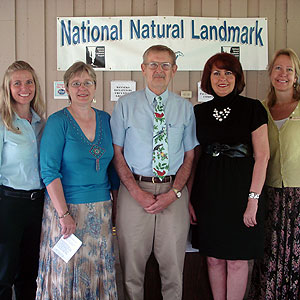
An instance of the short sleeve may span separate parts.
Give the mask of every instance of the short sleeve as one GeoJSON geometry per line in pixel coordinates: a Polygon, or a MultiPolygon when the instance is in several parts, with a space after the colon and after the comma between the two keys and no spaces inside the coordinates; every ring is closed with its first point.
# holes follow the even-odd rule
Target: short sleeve
{"type": "Polygon", "coordinates": [[[188,110],[188,122],[185,128],[184,133],[183,141],[184,145],[184,150],[185,152],[189,151],[193,149],[198,145],[199,145],[198,141],[196,137],[196,126],[195,115],[193,111],[193,107],[191,104],[188,110]]]}
{"type": "Polygon", "coordinates": [[[251,125],[251,132],[255,131],[257,129],[264,124],[267,124],[268,122],[268,118],[267,111],[259,100],[253,100],[253,113],[251,125]]]}
{"type": "Polygon", "coordinates": [[[197,123],[199,116],[198,116],[200,111],[201,105],[202,104],[198,104],[196,105],[195,105],[193,109],[194,109],[194,112],[196,124],[197,126],[197,123]]]}
{"type": "Polygon", "coordinates": [[[120,99],[115,106],[113,111],[112,114],[110,122],[112,135],[113,144],[123,147],[125,138],[125,132],[124,119],[123,104],[120,99]]]}

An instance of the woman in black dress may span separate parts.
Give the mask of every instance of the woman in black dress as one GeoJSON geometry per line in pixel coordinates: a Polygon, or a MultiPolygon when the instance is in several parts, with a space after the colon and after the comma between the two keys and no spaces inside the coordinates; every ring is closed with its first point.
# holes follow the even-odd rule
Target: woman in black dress
{"type": "Polygon", "coordinates": [[[202,90],[214,96],[214,100],[194,106],[197,125],[197,135],[200,145],[196,150],[196,158],[189,186],[191,190],[191,219],[198,222],[193,235],[193,246],[198,248],[200,252],[207,256],[208,271],[213,295],[215,300],[243,299],[246,288],[248,276],[248,260],[262,256],[263,252],[263,231],[262,200],[260,196],[263,187],[269,155],[269,147],[267,133],[267,114],[260,101],[247,98],[239,95],[245,86],[243,72],[240,63],[232,54],[220,53],[211,57],[207,62],[204,69],[201,85],[202,90]]]}

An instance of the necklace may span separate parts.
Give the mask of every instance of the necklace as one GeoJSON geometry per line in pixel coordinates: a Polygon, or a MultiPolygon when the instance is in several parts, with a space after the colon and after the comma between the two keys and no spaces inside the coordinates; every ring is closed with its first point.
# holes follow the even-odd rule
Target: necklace
{"type": "Polygon", "coordinates": [[[229,107],[225,108],[224,109],[219,111],[215,108],[213,111],[213,115],[216,120],[220,122],[226,119],[229,114],[230,114],[231,110],[231,108],[229,107]]]}
{"type": "Polygon", "coordinates": [[[102,127],[102,119],[100,113],[96,112],[96,128],[95,137],[93,142],[90,141],[83,132],[76,120],[67,108],[65,108],[64,111],[65,116],[68,118],[73,127],[75,131],[80,137],[81,142],[85,143],[86,144],[90,147],[89,153],[96,159],[96,168],[95,166],[97,173],[100,169],[100,159],[104,154],[106,151],[105,149],[101,147],[102,143],[103,132],[102,127]],[[97,114],[98,116],[99,121],[97,123],[97,114]],[[67,110],[70,113],[66,113],[67,110]]]}

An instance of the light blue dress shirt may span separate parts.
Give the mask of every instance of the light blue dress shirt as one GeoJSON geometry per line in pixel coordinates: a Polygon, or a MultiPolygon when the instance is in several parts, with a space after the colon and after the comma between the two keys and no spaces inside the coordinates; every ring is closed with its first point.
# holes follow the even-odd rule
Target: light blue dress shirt
{"type": "Polygon", "coordinates": [[[113,150],[111,133],[109,121],[110,117],[108,113],[95,109],[96,115],[96,130],[94,142],[89,141],[84,134],[76,121],[66,107],[64,109],[53,114],[49,117],[45,128],[41,143],[41,172],[42,178],[46,186],[50,184],[55,178],[60,178],[62,183],[66,202],[74,204],[98,202],[103,201],[107,201],[111,199],[110,190],[116,190],[119,186],[119,179],[111,163],[113,156],[113,150]],[[98,171],[96,160],[99,157],[98,171]],[[98,154],[94,153],[96,148],[98,154]]]}
{"type": "Polygon", "coordinates": [[[0,184],[12,188],[22,190],[31,190],[44,188],[40,178],[39,163],[39,146],[42,133],[46,122],[43,120],[31,109],[32,115],[32,120],[31,124],[25,119],[21,119],[16,113],[13,123],[15,127],[20,129],[21,133],[20,135],[8,130],[0,119],[0,149],[1,153],[0,162],[0,184]]]}
{"type": "MultiPolygon", "coordinates": [[[[136,174],[146,176],[154,176],[152,169],[153,135],[154,105],[154,98],[157,96],[147,88],[146,89],[131,93],[120,98],[114,109],[111,119],[111,126],[113,139],[113,143],[124,148],[124,157],[131,171],[136,174]]],[[[195,118],[192,104],[186,100],[167,90],[161,95],[165,108],[169,149],[168,149],[170,168],[167,175],[175,175],[184,160],[184,153],[195,148],[198,144],[196,136],[195,118]]]]}

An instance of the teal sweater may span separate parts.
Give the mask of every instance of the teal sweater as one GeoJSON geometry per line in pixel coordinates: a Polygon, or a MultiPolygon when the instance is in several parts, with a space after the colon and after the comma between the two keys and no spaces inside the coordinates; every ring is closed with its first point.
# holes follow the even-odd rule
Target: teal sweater
{"type": "Polygon", "coordinates": [[[96,115],[96,133],[94,141],[90,142],[86,137],[77,123],[68,110],[66,108],[53,114],[49,117],[42,137],[40,149],[40,156],[41,176],[46,186],[50,184],[55,178],[60,178],[62,183],[66,202],[75,204],[105,201],[110,200],[110,190],[116,190],[119,186],[119,179],[112,165],[111,161],[113,157],[113,149],[110,125],[110,116],[105,112],[95,109],[96,115]]]}

